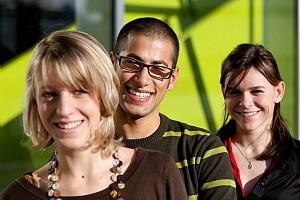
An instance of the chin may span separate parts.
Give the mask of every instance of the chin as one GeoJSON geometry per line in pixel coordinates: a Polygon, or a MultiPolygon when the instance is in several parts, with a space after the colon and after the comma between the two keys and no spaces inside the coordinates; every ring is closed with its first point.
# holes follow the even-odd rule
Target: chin
{"type": "Polygon", "coordinates": [[[258,128],[255,126],[246,126],[248,127],[243,127],[244,130],[248,132],[252,132],[257,130],[258,128]]]}
{"type": "Polygon", "coordinates": [[[143,117],[149,115],[151,112],[142,108],[142,106],[123,106],[126,108],[123,108],[124,112],[130,115],[131,116],[139,117],[143,117]]]}
{"type": "Polygon", "coordinates": [[[63,141],[61,142],[56,142],[56,144],[66,150],[72,151],[75,150],[73,151],[77,150],[81,150],[87,147],[88,147],[87,142],[75,141],[63,141]]]}
{"type": "Polygon", "coordinates": [[[136,118],[141,118],[148,115],[148,113],[136,112],[127,112],[129,113],[131,117],[136,118]]]}

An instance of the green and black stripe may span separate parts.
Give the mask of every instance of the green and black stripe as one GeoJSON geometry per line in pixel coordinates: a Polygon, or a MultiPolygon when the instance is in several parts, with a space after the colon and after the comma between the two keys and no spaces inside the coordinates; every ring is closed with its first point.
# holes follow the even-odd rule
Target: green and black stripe
{"type": "Polygon", "coordinates": [[[165,152],[172,156],[176,163],[184,180],[189,197],[189,200],[194,200],[201,199],[206,200],[211,199],[213,200],[218,199],[231,200],[236,199],[236,193],[235,184],[227,151],[223,144],[217,136],[204,129],[188,125],[184,123],[172,120],[161,114],[160,113],[161,123],[158,129],[149,137],[141,139],[124,140],[125,146],[133,148],[140,147],[165,152]]]}

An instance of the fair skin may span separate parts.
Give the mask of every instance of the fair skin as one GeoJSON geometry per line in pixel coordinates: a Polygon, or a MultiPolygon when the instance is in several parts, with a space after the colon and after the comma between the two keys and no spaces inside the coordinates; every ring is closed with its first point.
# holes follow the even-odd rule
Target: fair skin
{"type": "Polygon", "coordinates": [[[283,98],[285,86],[283,81],[276,86],[271,85],[265,77],[259,72],[255,68],[251,68],[245,77],[241,82],[236,89],[229,90],[228,94],[225,98],[225,102],[228,112],[237,125],[237,129],[232,139],[233,145],[232,146],[234,155],[240,172],[240,176],[245,193],[246,198],[255,184],[270,164],[271,160],[260,160],[254,159],[264,151],[271,140],[271,134],[270,130],[275,104],[280,102],[283,98]],[[248,160],[253,163],[253,169],[248,169],[248,160]]]}
{"type": "MultiPolygon", "coordinates": [[[[67,86],[57,79],[56,75],[50,72],[48,83],[44,84],[37,75],[36,86],[36,100],[38,109],[38,113],[47,131],[53,138],[58,152],[57,156],[59,163],[60,188],[61,196],[73,196],[91,194],[107,188],[112,182],[110,178],[112,174],[110,170],[112,166],[113,157],[103,158],[100,153],[93,151],[93,146],[88,143],[91,134],[100,120],[101,116],[99,102],[95,96],[90,93],[67,86]]],[[[34,172],[40,179],[40,188],[48,192],[48,177],[49,162],[46,165],[34,172]]],[[[123,173],[129,165],[134,154],[134,150],[125,148],[119,148],[119,152],[120,158],[123,162],[123,173]]]]}
{"type": "Polygon", "coordinates": [[[96,98],[87,92],[70,88],[61,83],[54,78],[50,77],[49,84],[45,85],[39,84],[38,85],[42,86],[37,88],[37,101],[38,111],[44,126],[54,139],[56,142],[58,148],[71,149],[75,151],[87,145],[88,140],[90,136],[90,130],[96,127],[100,120],[100,110],[96,98]]]}
{"type": "MultiPolygon", "coordinates": [[[[115,56],[111,56],[115,65],[117,73],[120,79],[121,84],[120,95],[120,102],[115,119],[116,129],[118,133],[123,135],[125,138],[130,139],[144,138],[151,135],[158,127],[160,123],[159,110],[159,106],[167,91],[172,89],[175,85],[178,75],[178,69],[175,70],[170,79],[165,79],[161,80],[153,78],[148,74],[148,70],[145,66],[140,72],[133,73],[123,71],[119,66],[115,56]]],[[[172,43],[167,39],[152,37],[148,37],[143,35],[135,34],[134,36],[130,37],[127,46],[127,48],[118,53],[122,56],[132,57],[141,61],[147,64],[162,64],[170,68],[172,67],[172,43]]]]}

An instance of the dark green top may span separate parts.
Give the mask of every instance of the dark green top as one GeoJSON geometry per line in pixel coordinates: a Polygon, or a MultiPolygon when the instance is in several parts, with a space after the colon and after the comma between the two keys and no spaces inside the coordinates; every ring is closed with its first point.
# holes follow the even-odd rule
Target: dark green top
{"type": "Polygon", "coordinates": [[[165,152],[171,155],[176,162],[182,176],[189,196],[189,200],[194,200],[198,199],[205,200],[231,200],[236,199],[236,187],[227,151],[223,144],[217,136],[204,129],[188,125],[184,123],[172,120],[161,114],[160,113],[161,122],[159,128],[149,137],[141,139],[136,139],[124,140],[125,146],[133,148],[140,147],[165,152]]]}

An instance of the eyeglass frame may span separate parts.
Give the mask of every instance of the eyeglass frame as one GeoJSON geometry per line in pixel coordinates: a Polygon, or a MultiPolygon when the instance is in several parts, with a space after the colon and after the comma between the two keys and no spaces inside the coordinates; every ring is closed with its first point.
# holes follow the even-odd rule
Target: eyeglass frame
{"type": "Polygon", "coordinates": [[[120,53],[114,52],[113,52],[116,56],[118,60],[119,67],[128,72],[134,73],[142,71],[144,67],[146,67],[149,75],[150,75],[150,77],[160,80],[166,79],[170,79],[176,68],[177,67],[172,67],[172,68],[161,65],[159,66],[161,68],[164,68],[170,70],[170,75],[169,73],[168,77],[163,77],[153,76],[150,72],[149,68],[152,67],[159,67],[157,66],[158,65],[151,64],[147,64],[135,58],[127,56],[122,56],[118,54],[120,53]],[[121,66],[121,60],[122,58],[126,58],[132,60],[136,62],[141,66],[139,71],[128,70],[128,69],[121,66]]]}

